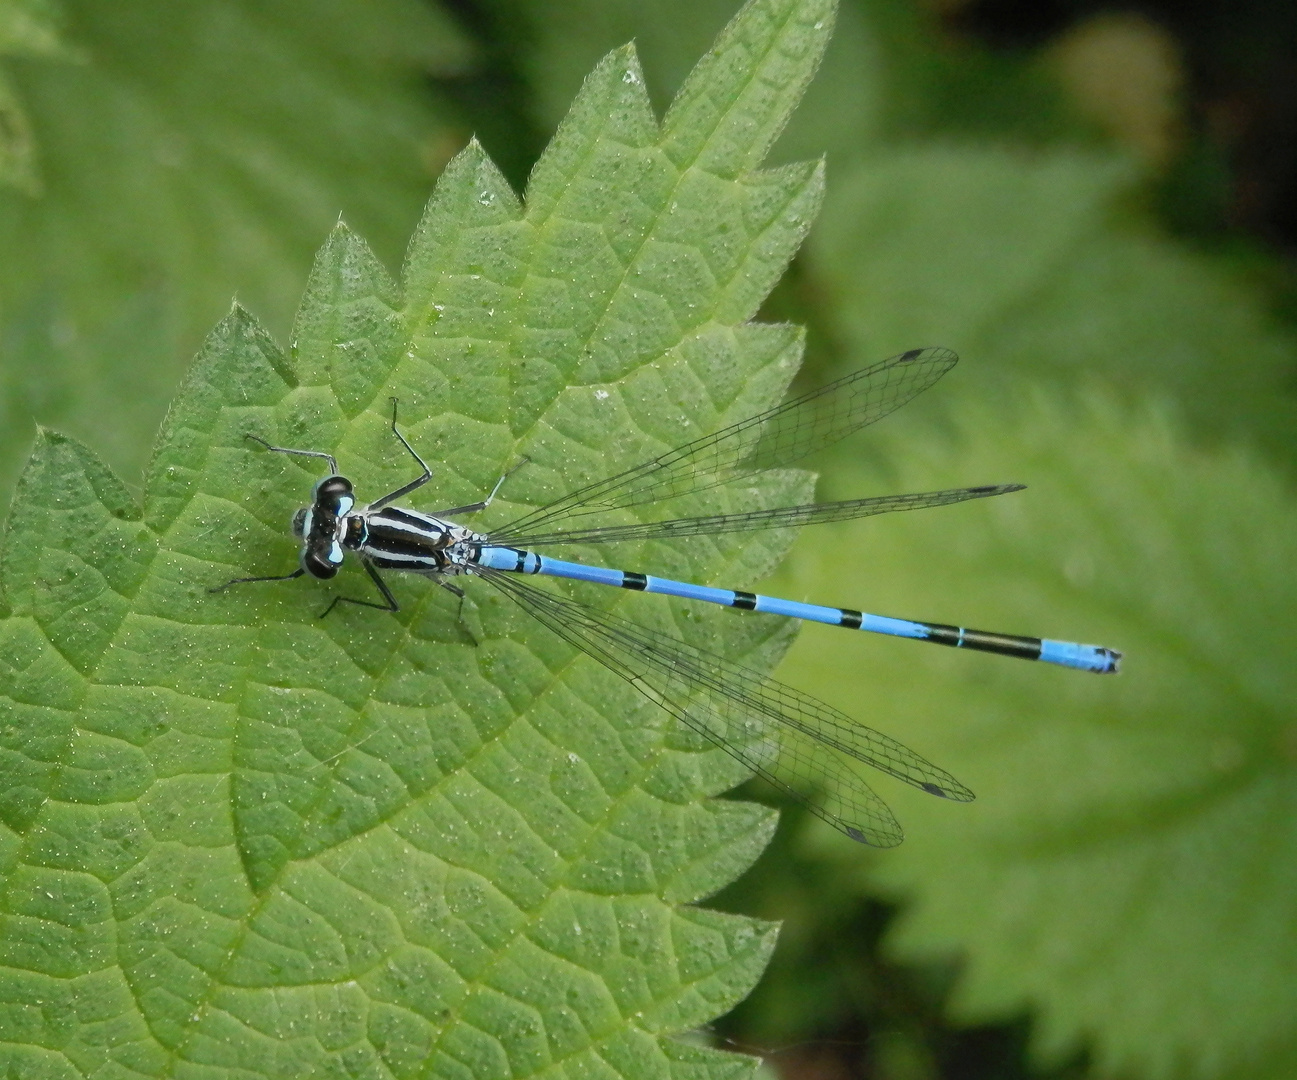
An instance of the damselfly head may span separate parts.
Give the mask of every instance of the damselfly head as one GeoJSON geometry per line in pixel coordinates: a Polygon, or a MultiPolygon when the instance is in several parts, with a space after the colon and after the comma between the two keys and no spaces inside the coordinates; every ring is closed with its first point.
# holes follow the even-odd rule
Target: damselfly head
{"type": "Polygon", "coordinates": [[[336,575],[344,560],[345,553],[340,540],[346,529],[346,518],[355,506],[352,483],[346,478],[336,474],[317,482],[314,491],[314,499],[311,506],[298,511],[293,520],[293,532],[302,540],[301,565],[306,572],[319,579],[329,579],[336,575]]]}

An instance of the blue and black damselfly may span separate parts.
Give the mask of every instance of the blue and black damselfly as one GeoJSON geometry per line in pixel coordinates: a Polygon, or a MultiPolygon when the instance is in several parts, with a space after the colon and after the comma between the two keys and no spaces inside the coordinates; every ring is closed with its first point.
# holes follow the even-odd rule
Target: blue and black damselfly
{"type": "Polygon", "coordinates": [[[663,520],[600,525],[600,516],[698,493],[797,461],[884,417],[933,384],[958,361],[949,349],[911,350],[606,479],[583,487],[484,535],[452,520],[487,508],[505,477],[483,501],[430,514],[392,505],[429,482],[433,473],[397,427],[395,399],[391,430],[423,470],[420,476],[372,503],[360,504],[331,454],[272,446],[258,436],[249,435],[273,452],[317,458],[327,463],[330,474],[315,485],[312,502],[293,516],[293,532],[301,541],[300,567],[289,574],[235,579],[211,591],[249,582],[335,577],[348,551],[356,552],[383,602],[336,596],[322,615],[343,603],[395,612],[400,606],[380,570],[426,574],[462,597],[452,577],[476,575],[498,588],[552,631],[627,681],[687,726],[855,840],[881,847],[899,844],[903,834],[891,811],[845,759],[860,761],[935,795],[964,802],[974,795],[953,777],[894,740],[803,693],[690,644],[527,582],[526,575],[547,575],[1034,660],[1097,673],[1116,672],[1121,654],[1109,648],[904,620],[694,584],[542,556],[530,549],[547,546],[672,539],[848,520],[888,512],[944,505],[1017,491],[1022,485],[1006,484],[663,520]],[[807,798],[813,788],[823,792],[820,800],[807,798]]]}

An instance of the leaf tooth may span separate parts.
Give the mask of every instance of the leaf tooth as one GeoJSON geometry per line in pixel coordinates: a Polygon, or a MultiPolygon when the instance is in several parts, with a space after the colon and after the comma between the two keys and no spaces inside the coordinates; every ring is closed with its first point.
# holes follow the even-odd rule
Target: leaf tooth
{"type": "Polygon", "coordinates": [[[654,145],[660,136],[659,126],[653,113],[637,51],[631,42],[606,55],[586,78],[572,105],[532,172],[526,195],[528,219],[538,224],[548,218],[563,195],[581,172],[589,169],[592,146],[603,139],[640,150],[654,145]]]}
{"type": "Polygon", "coordinates": [[[155,549],[153,538],[139,522],[141,512],[124,484],[92,450],[71,437],[43,427],[20,481],[6,530],[3,566],[6,596],[19,612],[33,616],[52,645],[79,671],[89,671],[108,646],[129,606],[126,597],[135,593],[147,571],[155,549]]]}
{"type": "Polygon", "coordinates": [[[825,174],[824,161],[796,163],[774,170],[762,170],[745,177],[744,184],[748,196],[745,214],[752,239],[745,249],[745,257],[729,277],[716,304],[716,317],[723,322],[738,323],[751,319],[784,272],[806,236],[819,211],[823,199],[825,174]]]}
{"type": "Polygon", "coordinates": [[[225,415],[226,411],[275,406],[299,384],[288,357],[255,318],[237,302],[206,338],[160,430],[152,458],[146,470],[145,510],[150,526],[160,531],[172,523],[192,497],[219,430],[221,439],[242,440],[242,434],[223,428],[231,422],[225,415]]]}
{"type": "Polygon", "coordinates": [[[748,0],[687,78],[663,120],[666,153],[682,168],[693,164],[725,177],[733,177],[758,166],[782,130],[818,66],[832,30],[836,6],[835,0],[748,0]]]}
{"type": "Polygon", "coordinates": [[[405,336],[399,288],[366,242],[340,220],[317,255],[294,326],[291,347],[301,382],[310,385],[329,384],[347,416],[355,416],[372,402],[402,354],[405,336]]]}
{"type": "Polygon", "coordinates": [[[676,1032],[702,1026],[731,1009],[748,993],[767,966],[777,938],[779,923],[697,907],[682,907],[672,911],[670,933],[677,950],[675,968],[678,981],[672,992],[661,993],[643,1013],[643,1025],[650,1030],[676,1032]]]}
{"type": "MultiPolygon", "coordinates": [[[[460,249],[473,243],[472,232],[515,222],[521,217],[522,207],[517,195],[475,137],[447,166],[438,181],[410,243],[403,275],[407,314],[410,327],[419,326],[431,316],[447,275],[463,273],[466,256],[470,259],[484,246],[478,243],[468,253],[460,249]]],[[[505,245],[489,241],[486,246],[498,250],[505,245]]]]}

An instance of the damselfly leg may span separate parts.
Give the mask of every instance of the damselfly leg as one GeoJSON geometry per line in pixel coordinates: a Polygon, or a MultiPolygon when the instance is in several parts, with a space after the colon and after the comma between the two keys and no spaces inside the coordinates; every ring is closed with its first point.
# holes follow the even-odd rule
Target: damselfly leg
{"type": "Polygon", "coordinates": [[[259,576],[233,579],[222,584],[208,589],[208,593],[218,593],[236,584],[293,580],[303,576],[307,572],[299,567],[296,571],[283,575],[259,576]]]}
{"type": "Polygon", "coordinates": [[[364,568],[384,599],[385,603],[379,603],[342,596],[336,596],[318,618],[326,618],[339,604],[346,603],[391,612],[399,611],[400,607],[389,587],[370,562],[362,556],[360,560],[364,568]]]}
{"type": "Polygon", "coordinates": [[[459,507],[442,510],[437,512],[437,517],[460,517],[480,512],[489,507],[504,483],[519,469],[531,460],[524,455],[515,465],[500,476],[492,490],[485,499],[475,503],[459,507]]]}
{"type": "MultiPolygon", "coordinates": [[[[245,433],[245,437],[260,444],[269,451],[291,455],[321,459],[327,462],[331,475],[337,475],[337,466],[335,457],[325,452],[274,446],[263,438],[252,433],[245,433]]],[[[236,584],[293,580],[301,577],[307,572],[300,567],[294,571],[283,575],[253,576],[233,579],[222,584],[208,589],[209,594],[220,592],[236,584]]]]}
{"type": "MultiPolygon", "coordinates": [[[[392,431],[423,471],[421,476],[370,504],[370,509],[379,509],[423,486],[433,475],[429,467],[397,427],[397,410],[400,399],[392,397],[392,431]]],[[[530,460],[524,456],[517,464],[500,476],[492,490],[485,499],[466,505],[437,511],[435,516],[442,517],[464,516],[482,511],[490,506],[505,481],[519,468],[530,460]]]]}
{"type": "Polygon", "coordinates": [[[392,411],[391,430],[423,470],[422,475],[370,504],[370,509],[379,509],[396,499],[400,498],[420,488],[430,480],[433,474],[429,467],[397,427],[397,410],[400,399],[391,397],[392,411]]]}
{"type": "Polygon", "coordinates": [[[291,455],[317,458],[324,460],[328,463],[331,475],[336,475],[338,471],[336,460],[334,456],[325,452],[309,450],[279,447],[273,445],[263,438],[252,433],[246,433],[245,437],[259,443],[269,451],[291,455]]]}

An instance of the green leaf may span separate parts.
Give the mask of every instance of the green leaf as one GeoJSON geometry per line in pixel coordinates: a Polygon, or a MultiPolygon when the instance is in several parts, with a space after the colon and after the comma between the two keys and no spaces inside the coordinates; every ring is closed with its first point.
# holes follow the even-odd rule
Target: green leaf
{"type": "MultiPolygon", "coordinates": [[[[287,352],[239,306],[210,334],[161,431],[140,507],[91,450],[64,436],[43,434],[15,497],[0,568],[11,612],[0,624],[0,859],[5,885],[0,937],[0,1062],[19,1077],[104,1072],[180,1075],[594,1075],[725,1078],[750,1072],[751,1061],[669,1040],[729,1009],[756,981],[773,944],[774,925],[685,905],[717,890],[755,860],[774,826],[768,808],[712,798],[744,778],[733,759],[682,731],[634,688],[548,634],[500,595],[476,587],[463,604],[425,580],[392,582],[403,608],[395,615],[351,607],[319,620],[330,595],[366,595],[368,580],[353,566],[329,588],[309,580],[209,590],[236,575],[287,572],[296,560],[286,523],[320,471],[248,440],[332,450],[362,492],[378,494],[410,479],[410,461],[389,431],[390,396],[399,396],[403,429],[436,470],[428,509],[478,498],[521,453],[531,458],[491,509],[496,519],[779,400],[801,357],[798,329],[747,322],[806,232],[822,190],[819,167],[755,168],[816,65],[833,14],[830,0],[756,0],[739,13],[660,126],[653,118],[633,49],[613,53],[591,75],[520,202],[475,143],[447,167],[413,240],[400,287],[358,237],[340,223],[318,256],[287,352]]],[[[754,619],[707,618],[636,595],[635,616],[766,666],[790,641],[789,627],[754,619]]],[[[725,537],[689,549],[627,551],[677,575],[750,579],[769,572],[784,550],[780,538],[725,537]]],[[[771,506],[809,496],[810,477],[789,472],[764,478],[743,499],[771,506]]]]}
{"type": "Polygon", "coordinates": [[[933,746],[980,798],[965,816],[903,806],[914,842],[860,883],[913,901],[895,955],[911,962],[959,953],[969,959],[951,1006],[961,1022],[1005,1021],[1030,1007],[1038,1057],[1055,1063],[1088,1046],[1098,1072],[1169,1076],[1191,1060],[1199,1076],[1286,1075],[1294,1053],[1286,1017],[1294,1006],[1293,955],[1280,915],[1293,887],[1280,868],[1292,860],[1283,791],[1291,772],[1285,648],[1282,547],[1291,503],[1269,466],[1226,447],[1253,444],[1291,470],[1294,402],[1286,387],[1295,347],[1253,292],[1207,261],[1161,238],[1125,211],[1133,178],[1110,160],[1072,150],[1027,151],[944,143],[881,150],[836,182],[804,264],[844,356],[875,355],[901,341],[958,343],[964,370],[875,443],[870,468],[840,460],[826,468],[842,496],[966,483],[1025,481],[1030,489],[998,506],[893,523],[881,528],[811,537],[799,551],[800,579],[771,586],[888,614],[1115,645],[1129,652],[1125,675],[1109,684],[956,654],[893,659],[887,647],[863,670],[860,646],[832,639],[790,660],[789,679],[854,703],[834,665],[870,685],[879,718],[918,746],[933,746]],[[910,423],[952,409],[956,434],[942,448],[910,423]],[[1076,387],[1105,386],[1104,396],[1083,408],[1064,407],[1076,387]],[[1150,397],[1182,419],[1183,432],[1149,414],[1150,397]],[[868,551],[866,565],[841,567],[841,551],[868,551]],[[1040,395],[1015,408],[1024,381],[1040,395]]]}
{"type": "Polygon", "coordinates": [[[956,343],[961,355],[1007,383],[1025,377],[1085,385],[1100,382],[1123,389],[1133,402],[1154,394],[1174,400],[1201,437],[1256,440],[1284,459],[1297,455],[1297,404],[1289,388],[1295,346],[1253,290],[1209,262],[1161,238],[1121,210],[1137,177],[1114,159],[1065,147],[1045,152],[940,143],[878,151],[868,160],[837,174],[822,219],[807,247],[806,264],[829,331],[852,359],[886,354],[917,343],[956,343]]]}
{"type": "MultiPolygon", "coordinates": [[[[426,74],[456,72],[468,61],[467,48],[444,16],[420,0],[388,0],[359,6],[328,0],[285,2],[126,0],[109,4],[68,0],[59,26],[67,47],[60,55],[32,43],[31,20],[9,29],[30,47],[6,64],[10,98],[0,85],[0,111],[6,100],[23,102],[24,125],[12,128],[37,149],[41,197],[0,189],[0,346],[4,360],[0,384],[0,487],[7,491],[30,444],[32,416],[93,441],[115,465],[137,471],[188,358],[236,293],[277,332],[286,332],[315,248],[341,211],[369,236],[385,259],[398,260],[433,176],[468,136],[426,89],[426,74]]],[[[27,3],[6,10],[37,14],[45,5],[27,3]]]]}
{"type": "MultiPolygon", "coordinates": [[[[1048,67],[1021,50],[978,51],[966,40],[953,41],[937,10],[905,0],[857,0],[842,6],[824,62],[797,115],[773,153],[776,158],[826,155],[833,171],[865,157],[885,139],[909,144],[938,132],[1016,137],[1043,142],[1090,132],[1068,110],[1048,67]]],[[[661,94],[682,85],[697,53],[730,15],[729,0],[482,0],[477,4],[492,14],[495,34],[510,51],[507,59],[527,77],[529,121],[551,131],[591,63],[617,42],[635,39],[651,86],[661,94]]]]}
{"type": "MultiPolygon", "coordinates": [[[[1258,441],[1288,460],[1296,454],[1291,339],[1253,287],[1199,256],[1165,243],[1133,209],[1150,180],[1128,161],[1100,148],[1059,142],[1069,124],[1040,63],[948,48],[926,25],[928,16],[891,0],[847,4],[815,85],[776,152],[828,151],[830,183],[825,209],[800,260],[796,299],[784,294],[781,307],[813,320],[812,337],[828,345],[810,356],[823,379],[919,344],[946,344],[1006,379],[1056,377],[1064,384],[1102,382],[1123,387],[1136,402],[1150,393],[1174,399],[1198,434],[1258,441]],[[1045,144],[1021,146],[1023,136],[1045,144]]],[[[717,0],[583,0],[524,4],[493,0],[510,19],[525,21],[537,47],[525,56],[541,123],[552,123],[556,105],[609,34],[636,35],[655,83],[675,86],[683,76],[685,49],[720,16],[717,0]]]]}
{"type": "MultiPolygon", "coordinates": [[[[871,646],[829,633],[803,635],[784,668],[785,676],[838,702],[856,703],[867,684],[872,715],[917,745],[940,745],[942,760],[979,793],[966,814],[915,800],[904,808],[910,839],[897,855],[869,863],[868,886],[911,902],[891,943],[894,955],[914,963],[960,954],[964,959],[951,1008],[965,1024],[1007,1019],[1032,1005],[1035,1047],[1042,1062],[1057,1063],[1088,1045],[1100,1075],[1286,1076],[1297,991],[1290,913],[1297,858],[1293,739],[1293,578],[1297,509],[1284,485],[1251,455],[1193,452],[1163,415],[1121,407],[1102,395],[1065,406],[1042,394],[957,402],[942,425],[878,432],[887,465],[857,472],[851,490],[923,490],[956,482],[1023,481],[1028,490],[981,506],[840,527],[800,545],[777,587],[889,614],[1108,644],[1128,653],[1121,676],[1096,680],[1025,664],[883,641],[871,646]],[[843,573],[841,551],[869,552],[867,578],[843,573]]],[[[847,874],[861,866],[857,851],[833,854],[847,874]]]]}

